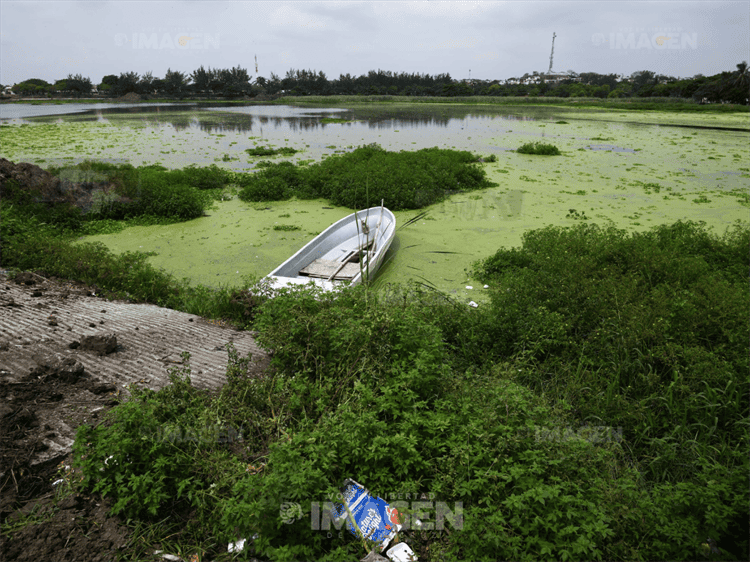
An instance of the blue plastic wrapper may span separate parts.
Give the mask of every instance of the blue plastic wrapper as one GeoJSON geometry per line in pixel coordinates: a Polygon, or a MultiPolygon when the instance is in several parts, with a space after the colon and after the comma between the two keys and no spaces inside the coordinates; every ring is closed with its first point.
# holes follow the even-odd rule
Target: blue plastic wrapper
{"type": "Polygon", "coordinates": [[[350,479],[346,479],[342,490],[343,502],[334,504],[332,513],[335,519],[347,518],[346,524],[349,531],[358,536],[353,524],[346,511],[345,503],[365,538],[378,544],[381,553],[401,528],[399,513],[395,508],[391,508],[387,502],[381,498],[372,496],[362,485],[350,479]]]}

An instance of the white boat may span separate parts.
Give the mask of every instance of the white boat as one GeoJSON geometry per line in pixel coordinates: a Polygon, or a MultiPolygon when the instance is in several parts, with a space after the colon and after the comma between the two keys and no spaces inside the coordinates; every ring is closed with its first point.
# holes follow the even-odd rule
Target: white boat
{"type": "Polygon", "coordinates": [[[332,290],[343,283],[358,284],[364,279],[372,279],[382,263],[383,259],[395,236],[396,220],[392,212],[381,205],[356,212],[341,219],[326,229],[267,276],[273,289],[302,284],[312,283],[327,290],[332,290]]]}

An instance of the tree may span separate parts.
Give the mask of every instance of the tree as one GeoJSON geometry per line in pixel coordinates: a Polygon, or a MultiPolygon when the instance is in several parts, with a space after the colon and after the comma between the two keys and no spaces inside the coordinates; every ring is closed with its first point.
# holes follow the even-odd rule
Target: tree
{"type": "Polygon", "coordinates": [[[748,68],[748,64],[745,60],[737,65],[737,71],[735,71],[736,77],[734,84],[738,86],[747,88],[750,81],[750,71],[748,68]]]}
{"type": "Polygon", "coordinates": [[[116,95],[121,96],[131,92],[138,92],[139,76],[137,72],[128,72],[126,73],[121,73],[117,80],[117,83],[113,93],[116,95]]]}
{"type": "Polygon", "coordinates": [[[98,91],[101,93],[107,93],[112,94],[116,93],[118,78],[116,75],[107,75],[102,78],[102,82],[98,86],[98,91]]]}
{"type": "Polygon", "coordinates": [[[49,91],[53,93],[60,93],[69,92],[69,87],[66,79],[56,80],[55,84],[49,87],[49,91]]]}
{"type": "Polygon", "coordinates": [[[246,69],[242,68],[239,66],[226,70],[222,70],[221,72],[224,83],[224,91],[225,95],[240,95],[249,93],[251,90],[250,83],[250,77],[246,69]]]}
{"type": "Polygon", "coordinates": [[[84,77],[80,74],[74,75],[69,74],[66,80],[67,84],[67,89],[71,91],[76,97],[80,97],[82,95],[90,95],[92,90],[92,85],[91,81],[88,77],[84,77]]]}
{"type": "Polygon", "coordinates": [[[41,79],[29,79],[15,85],[11,88],[14,93],[25,95],[41,95],[47,93],[53,86],[41,79]]]}
{"type": "Polygon", "coordinates": [[[165,83],[167,93],[173,96],[182,97],[185,87],[188,85],[189,79],[184,73],[177,71],[172,71],[168,69],[165,75],[164,81],[165,83]]]}
{"type": "Polygon", "coordinates": [[[209,90],[209,86],[212,78],[212,71],[210,67],[207,70],[201,65],[197,70],[193,71],[191,76],[194,86],[196,93],[201,93],[205,92],[209,90]]]}
{"type": "Polygon", "coordinates": [[[153,76],[151,71],[148,71],[141,77],[138,83],[138,92],[141,94],[152,94],[154,91],[154,83],[155,79],[153,76]]]}
{"type": "Polygon", "coordinates": [[[266,82],[265,86],[266,90],[270,94],[274,94],[278,92],[283,89],[281,79],[278,75],[271,71],[269,78],[266,82]]]}
{"type": "Polygon", "coordinates": [[[643,71],[639,71],[632,74],[633,82],[633,91],[640,96],[646,96],[650,95],[652,88],[645,88],[648,86],[652,87],[658,83],[658,78],[654,72],[645,70],[643,71]]]}

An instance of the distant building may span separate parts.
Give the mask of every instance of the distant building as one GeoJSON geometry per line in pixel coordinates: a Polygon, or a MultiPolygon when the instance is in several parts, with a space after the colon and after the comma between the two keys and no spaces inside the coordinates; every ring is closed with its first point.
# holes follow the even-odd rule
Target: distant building
{"type": "Polygon", "coordinates": [[[548,72],[540,74],[540,77],[547,83],[552,84],[556,84],[566,80],[579,81],[581,80],[577,73],[570,71],[564,72],[548,72]]]}

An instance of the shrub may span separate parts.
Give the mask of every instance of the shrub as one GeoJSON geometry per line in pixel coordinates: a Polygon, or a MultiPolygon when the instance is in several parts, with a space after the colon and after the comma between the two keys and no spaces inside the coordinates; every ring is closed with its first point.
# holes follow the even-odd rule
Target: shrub
{"type": "Polygon", "coordinates": [[[268,167],[258,173],[256,181],[250,178],[244,180],[245,187],[240,194],[240,198],[247,201],[267,200],[272,192],[279,198],[286,198],[292,195],[303,198],[325,198],[335,204],[355,208],[361,208],[381,200],[392,210],[415,209],[435,203],[451,193],[476,189],[492,185],[486,178],[484,171],[476,165],[477,157],[466,151],[457,151],[434,148],[411,152],[388,152],[377,145],[362,146],[347,154],[331,157],[320,163],[302,168],[297,167],[298,174],[291,174],[289,162],[268,167]],[[266,177],[281,177],[287,182],[288,192],[278,184],[274,184],[274,190],[252,186],[253,181],[263,182],[266,177]]]}
{"type": "Polygon", "coordinates": [[[170,173],[171,178],[174,178],[173,183],[184,184],[200,189],[218,189],[223,187],[228,181],[228,173],[214,164],[206,167],[198,167],[194,164],[179,170],[175,170],[170,173]]]}
{"type": "Polygon", "coordinates": [[[603,228],[586,224],[566,229],[551,227],[525,233],[522,250],[502,250],[477,265],[479,277],[497,287],[492,296],[492,311],[486,323],[495,358],[518,356],[534,365],[534,369],[523,369],[518,381],[540,390],[551,386],[565,389],[564,395],[582,419],[617,419],[620,425],[631,428],[630,447],[636,458],[649,459],[649,470],[658,480],[691,477],[697,458],[706,454],[723,463],[734,463],[744,426],[737,422],[749,413],[738,392],[739,374],[749,371],[746,342],[750,337],[745,315],[750,302],[746,288],[747,249],[750,244],[750,232],[746,226],[733,228],[722,239],[709,234],[699,224],[681,222],[630,235],[613,227],[603,228]],[[674,451],[669,443],[692,443],[674,451]]]}
{"type": "Polygon", "coordinates": [[[257,147],[252,149],[247,149],[245,150],[249,155],[254,156],[283,155],[291,155],[297,153],[299,151],[290,147],[281,147],[276,149],[268,147],[257,147]]]}
{"type": "Polygon", "coordinates": [[[542,155],[559,155],[560,153],[559,149],[555,146],[550,144],[546,144],[538,142],[527,143],[518,148],[516,152],[523,154],[542,155]]]}

